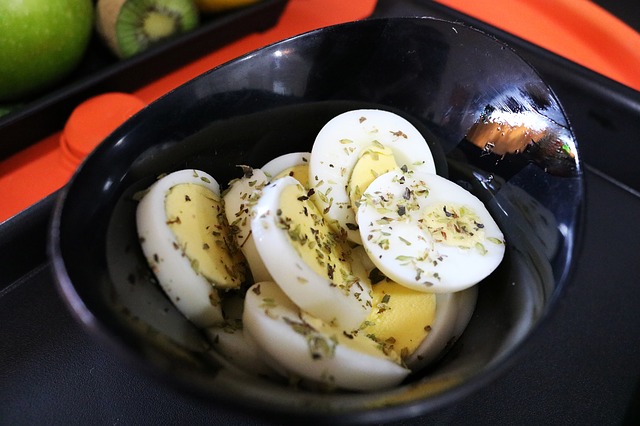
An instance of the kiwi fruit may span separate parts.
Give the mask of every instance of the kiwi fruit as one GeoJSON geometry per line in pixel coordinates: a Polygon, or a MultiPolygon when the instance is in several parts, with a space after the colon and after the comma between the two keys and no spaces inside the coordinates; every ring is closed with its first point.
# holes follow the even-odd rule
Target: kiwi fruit
{"type": "Polygon", "coordinates": [[[125,58],[133,56],[166,39],[195,28],[199,22],[198,10],[193,0],[98,0],[96,11],[96,28],[110,49],[120,58],[125,58]]]}

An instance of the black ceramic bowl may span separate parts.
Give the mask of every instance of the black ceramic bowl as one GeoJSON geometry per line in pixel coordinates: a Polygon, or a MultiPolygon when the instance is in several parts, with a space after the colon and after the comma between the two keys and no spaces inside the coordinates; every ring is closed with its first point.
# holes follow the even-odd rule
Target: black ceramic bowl
{"type": "Polygon", "coordinates": [[[575,253],[583,191],[582,170],[569,124],[554,94],[537,73],[505,45],[461,24],[425,18],[400,18],[355,22],[313,31],[269,46],[217,68],[189,82],[156,101],[117,129],[91,154],[60,194],[52,223],[49,246],[57,282],[73,313],[94,334],[104,338],[134,363],[186,391],[218,403],[268,415],[342,422],[390,421],[420,415],[452,403],[487,384],[508,367],[527,346],[528,337],[540,327],[564,291],[575,253]],[[342,111],[365,107],[391,110],[407,118],[423,131],[436,155],[439,172],[472,191],[483,200],[504,231],[507,242],[506,258],[495,272],[480,284],[476,310],[466,331],[441,361],[394,389],[367,393],[340,392],[319,393],[243,376],[220,367],[208,357],[206,338],[177,313],[153,281],[137,242],[134,221],[136,192],[149,186],[158,175],[187,167],[205,170],[223,183],[240,174],[236,164],[259,166],[279,154],[310,149],[315,135],[324,123],[342,111]]]}

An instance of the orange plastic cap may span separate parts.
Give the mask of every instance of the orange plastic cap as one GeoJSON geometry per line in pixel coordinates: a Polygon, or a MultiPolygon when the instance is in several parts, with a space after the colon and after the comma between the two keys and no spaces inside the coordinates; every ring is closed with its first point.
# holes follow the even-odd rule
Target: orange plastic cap
{"type": "Polygon", "coordinates": [[[90,152],[122,123],[146,106],[142,100],[132,94],[113,92],[115,93],[107,93],[88,99],[75,108],[68,119],[60,136],[60,145],[63,161],[74,170],[79,164],[90,152]]]}

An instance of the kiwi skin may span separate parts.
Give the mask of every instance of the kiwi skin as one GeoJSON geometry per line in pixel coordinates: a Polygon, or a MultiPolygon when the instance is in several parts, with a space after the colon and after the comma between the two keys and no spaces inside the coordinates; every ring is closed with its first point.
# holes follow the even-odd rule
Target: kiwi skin
{"type": "Polygon", "coordinates": [[[161,41],[197,27],[199,20],[198,11],[193,0],[98,0],[96,7],[96,29],[111,50],[120,58],[127,58],[142,52],[151,46],[161,41]]]}

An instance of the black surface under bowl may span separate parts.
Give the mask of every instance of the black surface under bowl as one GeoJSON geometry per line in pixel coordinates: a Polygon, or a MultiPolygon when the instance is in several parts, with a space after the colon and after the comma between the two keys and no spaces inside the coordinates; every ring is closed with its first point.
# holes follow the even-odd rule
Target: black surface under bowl
{"type": "Polygon", "coordinates": [[[189,82],[156,101],[117,129],[89,156],[60,195],[52,223],[49,247],[58,284],[72,311],[91,333],[101,337],[141,368],[209,401],[283,419],[305,418],[338,422],[380,422],[418,416],[452,403],[491,381],[527,350],[527,337],[544,325],[543,321],[563,294],[576,250],[583,194],[582,170],[571,129],[556,97],[533,69],[502,43],[460,24],[425,18],[400,18],[355,22],[314,31],[274,44],[217,68],[189,82]],[[504,231],[507,243],[506,257],[498,269],[480,284],[476,310],[466,331],[439,364],[412,376],[395,389],[365,393],[342,392],[324,393],[294,388],[266,380],[249,378],[218,366],[209,356],[206,338],[175,311],[153,280],[139,247],[135,229],[135,193],[148,187],[158,175],[187,167],[205,170],[223,184],[239,174],[238,164],[258,167],[278,154],[309,150],[321,125],[340,112],[361,107],[391,110],[414,122],[432,146],[439,172],[475,193],[485,204],[504,231]]]}

